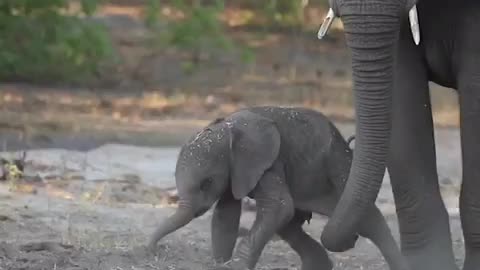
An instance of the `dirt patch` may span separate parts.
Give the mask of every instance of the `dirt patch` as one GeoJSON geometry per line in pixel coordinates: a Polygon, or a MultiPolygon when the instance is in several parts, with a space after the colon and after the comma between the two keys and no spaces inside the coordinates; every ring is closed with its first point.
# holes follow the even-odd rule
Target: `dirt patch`
{"type": "MultiPolygon", "coordinates": [[[[133,173],[139,170],[149,171],[149,166],[159,166],[158,158],[168,154],[170,160],[175,161],[175,151],[164,149],[157,154],[150,148],[108,145],[86,153],[55,150],[38,150],[27,153],[26,174],[30,176],[40,176],[40,181],[16,181],[16,186],[26,186],[22,189],[13,189],[10,183],[0,182],[0,269],[76,269],[179,269],[183,270],[208,269],[212,264],[210,241],[210,227],[211,211],[161,241],[156,254],[150,254],[144,249],[149,237],[159,223],[175,211],[176,194],[174,188],[164,188],[147,183],[145,175],[133,173]],[[103,178],[84,170],[81,161],[84,155],[102,172],[103,178]],[[128,160],[139,160],[126,169],[122,166],[122,153],[129,153],[128,160]],[[149,159],[154,161],[150,164],[145,164],[149,159]]],[[[446,204],[454,210],[458,200],[459,172],[448,167],[455,167],[452,162],[460,153],[457,145],[452,142],[458,135],[458,131],[442,131],[436,134],[441,147],[438,152],[442,191],[446,204]]],[[[347,252],[330,254],[337,269],[388,269],[377,249],[368,240],[360,239],[354,249],[347,252]]],[[[286,243],[275,237],[265,248],[257,269],[300,270],[299,258],[286,243]]],[[[390,185],[387,180],[382,187],[377,204],[384,213],[395,236],[398,241],[398,225],[395,217],[390,185]]],[[[457,258],[463,258],[463,239],[457,211],[450,211],[452,236],[457,258]]],[[[241,236],[251,227],[255,217],[255,205],[252,200],[244,200],[241,222],[241,236]]],[[[324,217],[315,215],[310,224],[305,224],[304,229],[318,241],[326,221],[324,217]]],[[[349,134],[354,126],[338,125],[344,134],[349,134]]],[[[170,171],[153,172],[157,179],[162,178],[162,174],[169,175],[170,171]]]]}
{"type": "MultiPolygon", "coordinates": [[[[140,204],[106,205],[99,202],[81,203],[52,196],[48,198],[41,195],[25,195],[11,194],[7,197],[3,189],[0,207],[8,219],[1,219],[0,236],[3,242],[0,246],[0,268],[5,269],[123,269],[177,269],[181,270],[208,269],[212,264],[209,231],[211,212],[195,220],[185,227],[162,240],[156,253],[152,255],[145,250],[145,244],[158,222],[171,214],[174,208],[156,208],[140,204]]],[[[330,254],[338,269],[388,269],[377,249],[368,241],[360,239],[355,249],[344,253],[330,254]]],[[[269,242],[262,255],[257,269],[300,269],[299,258],[283,241],[276,238],[269,242]]],[[[306,231],[318,240],[326,219],[315,215],[310,225],[305,225],[306,231]]],[[[461,237],[458,218],[452,218],[452,229],[454,236],[456,255],[462,258],[461,237]]],[[[253,223],[254,213],[244,212],[241,223],[247,228],[253,223]]],[[[394,216],[388,216],[389,223],[396,236],[397,225],[394,216]]]]}

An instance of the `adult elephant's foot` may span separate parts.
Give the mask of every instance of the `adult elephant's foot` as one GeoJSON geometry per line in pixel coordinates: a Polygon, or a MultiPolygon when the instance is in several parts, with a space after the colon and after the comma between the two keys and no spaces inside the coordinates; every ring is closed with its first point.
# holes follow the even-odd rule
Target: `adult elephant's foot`
{"type": "Polygon", "coordinates": [[[458,266],[456,265],[454,257],[448,249],[442,249],[437,246],[433,246],[419,250],[418,249],[414,250],[404,251],[403,253],[406,257],[410,265],[412,270],[459,270],[458,266]]]}
{"type": "Polygon", "coordinates": [[[448,213],[440,200],[440,203],[425,202],[423,206],[411,211],[397,210],[401,236],[400,235],[402,253],[406,258],[412,270],[457,270],[459,269],[455,262],[451,237],[448,213]]]}
{"type": "Polygon", "coordinates": [[[458,270],[454,256],[448,214],[441,200],[437,203],[426,200],[421,206],[407,212],[404,208],[397,212],[399,215],[399,222],[401,237],[400,236],[402,252],[406,258],[412,270],[458,270]]]}

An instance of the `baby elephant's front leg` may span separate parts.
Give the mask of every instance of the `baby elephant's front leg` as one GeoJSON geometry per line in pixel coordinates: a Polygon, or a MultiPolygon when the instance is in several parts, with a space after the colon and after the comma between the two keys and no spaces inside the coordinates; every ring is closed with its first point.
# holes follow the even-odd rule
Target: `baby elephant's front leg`
{"type": "Polygon", "coordinates": [[[264,247],[277,231],[285,225],[292,219],[294,212],[293,200],[288,189],[282,169],[277,166],[266,172],[255,189],[253,194],[257,204],[257,212],[255,221],[247,236],[240,241],[232,261],[232,268],[236,270],[254,269],[264,247]]]}
{"type": "Polygon", "coordinates": [[[231,192],[226,192],[218,202],[213,213],[211,227],[211,234],[213,256],[216,264],[223,264],[230,260],[235,246],[238,234],[240,216],[241,216],[241,200],[235,200],[231,192]]]}

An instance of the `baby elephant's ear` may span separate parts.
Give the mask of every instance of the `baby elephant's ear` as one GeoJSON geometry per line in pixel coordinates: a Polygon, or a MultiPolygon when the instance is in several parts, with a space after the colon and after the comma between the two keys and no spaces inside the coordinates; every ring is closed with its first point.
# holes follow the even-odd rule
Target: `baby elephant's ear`
{"type": "Polygon", "coordinates": [[[255,187],[263,175],[266,170],[270,168],[279,155],[281,138],[278,129],[273,121],[260,115],[247,111],[240,111],[233,115],[229,121],[230,131],[230,175],[232,183],[232,191],[235,198],[240,199],[247,196],[255,187]]]}

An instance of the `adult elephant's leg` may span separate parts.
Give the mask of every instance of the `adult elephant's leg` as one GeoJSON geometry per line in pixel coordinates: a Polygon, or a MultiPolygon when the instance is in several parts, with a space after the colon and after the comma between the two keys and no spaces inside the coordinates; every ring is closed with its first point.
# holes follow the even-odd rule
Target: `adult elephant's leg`
{"type": "Polygon", "coordinates": [[[377,207],[372,207],[360,224],[359,235],[369,239],[377,246],[384,257],[388,265],[390,270],[410,270],[409,264],[401,253],[384,216],[377,207]]]}
{"type": "Polygon", "coordinates": [[[467,71],[462,72],[459,84],[461,122],[461,139],[463,170],[462,183],[460,199],[460,212],[465,242],[465,256],[464,270],[480,269],[480,168],[479,164],[480,150],[480,52],[477,46],[464,51],[471,53],[468,59],[465,67],[467,71]]]}
{"type": "Polygon", "coordinates": [[[432,117],[427,77],[427,73],[422,61],[419,50],[415,46],[409,35],[407,26],[402,28],[397,55],[397,61],[393,99],[393,116],[391,141],[388,168],[391,180],[399,223],[402,251],[414,270],[436,269],[441,270],[450,270],[457,269],[453,254],[449,224],[449,217],[439,191],[432,117]]]}
{"type": "Polygon", "coordinates": [[[305,221],[305,213],[299,210],[295,210],[295,214],[292,220],[285,226],[279,230],[278,235],[289,244],[292,249],[300,256],[302,264],[302,270],[329,270],[333,268],[332,262],[330,260],[326,251],[317,241],[312,238],[303,230],[302,226],[305,221]]]}

